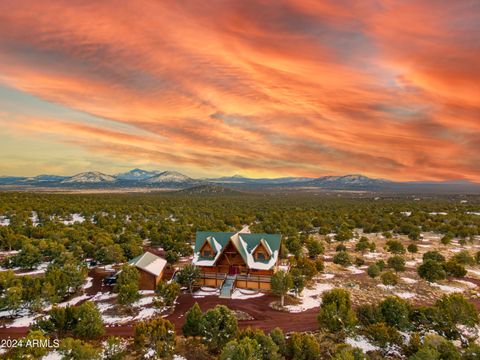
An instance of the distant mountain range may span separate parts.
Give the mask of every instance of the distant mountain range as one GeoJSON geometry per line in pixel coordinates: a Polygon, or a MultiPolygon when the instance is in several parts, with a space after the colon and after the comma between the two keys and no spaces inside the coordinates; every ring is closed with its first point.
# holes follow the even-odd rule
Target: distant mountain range
{"type": "Polygon", "coordinates": [[[295,177],[267,178],[249,178],[238,175],[227,177],[195,179],[175,171],[149,171],[136,168],[127,172],[111,175],[96,171],[83,172],[73,176],[41,175],[33,177],[22,177],[6,176],[0,177],[0,188],[33,188],[37,187],[82,188],[144,188],[167,189],[193,189],[190,193],[194,194],[198,192],[221,193],[226,191],[214,186],[238,190],[290,190],[294,191],[309,190],[340,190],[394,192],[459,192],[480,193],[480,184],[465,181],[427,182],[395,182],[383,179],[376,179],[357,174],[340,176],[325,176],[317,178],[295,177]]]}

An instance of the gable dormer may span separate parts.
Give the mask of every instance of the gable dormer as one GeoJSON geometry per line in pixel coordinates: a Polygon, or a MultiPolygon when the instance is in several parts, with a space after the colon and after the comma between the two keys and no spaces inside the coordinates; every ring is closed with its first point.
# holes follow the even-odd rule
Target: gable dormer
{"type": "Polygon", "coordinates": [[[272,255],[272,253],[270,247],[266,241],[262,238],[257,246],[253,249],[252,254],[255,261],[268,261],[272,255]]]}
{"type": "Polygon", "coordinates": [[[213,240],[214,239],[210,236],[206,238],[203,244],[200,249],[200,256],[203,258],[214,258],[216,254],[216,251],[212,245],[213,240]]]}

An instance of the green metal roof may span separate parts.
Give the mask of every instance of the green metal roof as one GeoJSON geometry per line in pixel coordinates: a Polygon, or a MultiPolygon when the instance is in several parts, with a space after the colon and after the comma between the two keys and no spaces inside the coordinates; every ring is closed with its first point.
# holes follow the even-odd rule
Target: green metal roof
{"type": "MultiPolygon", "coordinates": [[[[249,256],[262,240],[267,243],[273,255],[277,251],[277,257],[280,250],[281,235],[277,234],[255,233],[218,232],[197,232],[196,235],[195,247],[194,252],[195,252],[197,261],[206,260],[211,260],[211,258],[203,258],[199,252],[205,241],[208,241],[214,250],[217,250],[217,246],[215,242],[220,246],[219,252],[221,252],[231,239],[247,265],[250,263],[249,256]]],[[[264,260],[256,260],[255,263],[269,263],[268,259],[264,260]]]]}

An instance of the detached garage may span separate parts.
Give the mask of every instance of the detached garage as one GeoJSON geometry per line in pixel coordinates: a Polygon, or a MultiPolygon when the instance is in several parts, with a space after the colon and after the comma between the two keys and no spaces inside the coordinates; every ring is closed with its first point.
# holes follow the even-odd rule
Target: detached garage
{"type": "Polygon", "coordinates": [[[136,267],[140,273],[139,288],[142,290],[154,290],[161,279],[167,262],[166,260],[154,254],[149,252],[145,252],[145,253],[129,261],[129,264],[136,267]]]}

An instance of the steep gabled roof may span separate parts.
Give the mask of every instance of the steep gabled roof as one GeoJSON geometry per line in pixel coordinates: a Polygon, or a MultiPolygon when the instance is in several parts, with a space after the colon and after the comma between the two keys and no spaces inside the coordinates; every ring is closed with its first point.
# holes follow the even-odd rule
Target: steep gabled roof
{"type": "Polygon", "coordinates": [[[232,232],[197,232],[194,253],[193,264],[201,266],[214,266],[217,260],[230,241],[235,246],[249,268],[267,270],[272,268],[277,262],[280,248],[281,238],[280,234],[253,234],[241,232],[234,233],[232,232]],[[215,258],[201,258],[200,250],[208,237],[214,238],[214,247],[217,251],[215,258]],[[254,259],[253,254],[254,250],[261,243],[270,254],[270,258],[264,260],[254,259]]]}
{"type": "Polygon", "coordinates": [[[129,264],[147,272],[153,275],[158,276],[162,273],[167,263],[166,260],[154,254],[147,251],[143,254],[129,261],[129,264]]]}
{"type": "Polygon", "coordinates": [[[270,257],[273,253],[270,247],[264,238],[262,238],[258,244],[252,250],[252,254],[255,253],[255,252],[260,245],[262,245],[265,250],[266,250],[270,257]]]}
{"type": "Polygon", "coordinates": [[[215,238],[212,236],[208,236],[207,238],[206,236],[204,243],[201,245],[199,250],[200,250],[206,245],[204,244],[208,244],[214,252],[215,255],[217,252],[217,250],[215,242],[215,238]]]}

